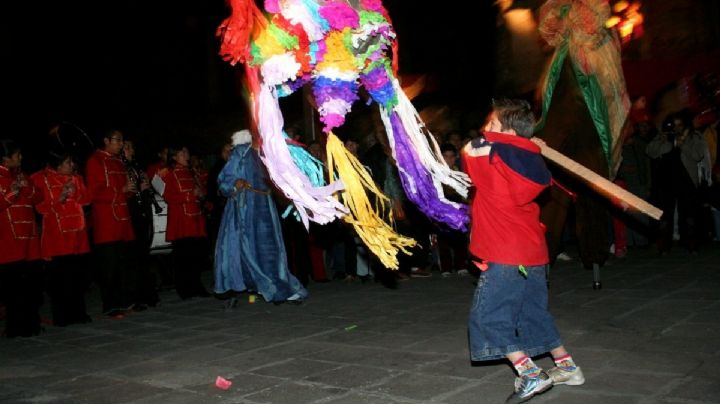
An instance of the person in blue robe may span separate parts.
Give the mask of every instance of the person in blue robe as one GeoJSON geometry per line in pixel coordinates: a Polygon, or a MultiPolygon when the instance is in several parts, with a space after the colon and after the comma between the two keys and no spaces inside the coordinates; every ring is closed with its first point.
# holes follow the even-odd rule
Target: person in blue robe
{"type": "Polygon", "coordinates": [[[215,250],[215,292],[221,294],[246,291],[260,295],[267,301],[277,303],[287,302],[298,303],[307,298],[308,292],[289,270],[278,211],[272,198],[267,171],[261,161],[257,151],[252,146],[250,131],[244,130],[233,135],[233,148],[230,158],[218,176],[218,187],[223,196],[228,198],[222,217],[215,250]]]}

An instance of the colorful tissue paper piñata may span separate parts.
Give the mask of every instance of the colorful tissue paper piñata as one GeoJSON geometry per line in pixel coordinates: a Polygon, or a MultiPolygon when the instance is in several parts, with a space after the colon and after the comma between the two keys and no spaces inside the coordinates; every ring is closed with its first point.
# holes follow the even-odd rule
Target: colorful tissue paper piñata
{"type": "Polygon", "coordinates": [[[307,227],[310,221],[324,223],[340,218],[353,225],[360,237],[386,267],[398,268],[397,253],[406,251],[415,242],[392,231],[392,216],[386,206],[389,200],[375,185],[365,167],[352,156],[332,132],[334,128],[342,126],[362,87],[379,106],[394,159],[397,163],[401,181],[408,198],[433,220],[455,229],[465,229],[468,222],[467,205],[451,202],[443,195],[443,186],[449,186],[463,196],[467,196],[470,181],[464,173],[451,170],[445,163],[438,146],[401,88],[397,79],[397,40],[388,14],[380,0],[341,1],[337,0],[264,0],[264,15],[251,0],[229,0],[232,13],[218,28],[218,35],[222,36],[221,54],[229,63],[244,63],[251,96],[253,115],[262,147],[262,158],[271,178],[294,204],[297,216],[307,227]],[[299,167],[305,160],[294,158],[282,134],[283,120],[277,99],[290,94],[307,84],[311,86],[320,121],[327,136],[328,169],[331,183],[327,185],[317,182],[318,177],[299,167]],[[368,194],[375,195],[375,203],[370,203],[368,194]]]}

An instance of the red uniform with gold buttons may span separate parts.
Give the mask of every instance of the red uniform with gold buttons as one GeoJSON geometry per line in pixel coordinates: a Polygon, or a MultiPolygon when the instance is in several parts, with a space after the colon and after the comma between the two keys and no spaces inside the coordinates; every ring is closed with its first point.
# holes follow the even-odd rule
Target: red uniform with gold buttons
{"type": "Polygon", "coordinates": [[[36,173],[31,176],[32,181],[42,194],[44,200],[35,207],[43,215],[41,245],[42,257],[46,259],[57,256],[86,253],[90,251],[87,233],[87,229],[83,206],[90,203],[90,196],[85,186],[82,178],[78,175],[63,175],[50,167],[36,173]],[[74,191],[69,193],[64,201],[61,200],[61,192],[70,183],[74,191]]]}
{"type": "Polygon", "coordinates": [[[33,206],[41,200],[42,196],[29,180],[28,185],[15,191],[12,185],[22,173],[0,165],[0,264],[4,264],[19,261],[28,261],[40,258],[40,239],[33,206]]]}
{"type": "Polygon", "coordinates": [[[122,191],[127,183],[127,171],[121,159],[103,150],[98,150],[88,159],[86,167],[87,185],[92,203],[93,242],[97,244],[119,241],[134,241],[134,235],[127,203],[128,194],[122,191]]]}
{"type": "Polygon", "coordinates": [[[163,196],[168,206],[166,237],[167,242],[183,238],[196,237],[206,237],[205,220],[198,197],[195,195],[194,191],[197,182],[192,173],[187,167],[178,164],[175,168],[165,169],[158,173],[165,183],[165,188],[163,196]]]}

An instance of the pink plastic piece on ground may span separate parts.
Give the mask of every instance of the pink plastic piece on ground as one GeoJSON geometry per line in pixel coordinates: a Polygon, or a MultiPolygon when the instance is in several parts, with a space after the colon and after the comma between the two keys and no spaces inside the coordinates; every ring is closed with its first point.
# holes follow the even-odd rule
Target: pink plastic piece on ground
{"type": "Polygon", "coordinates": [[[232,383],[232,382],[226,379],[221,376],[217,376],[215,383],[216,387],[223,390],[227,390],[231,387],[232,383]]]}

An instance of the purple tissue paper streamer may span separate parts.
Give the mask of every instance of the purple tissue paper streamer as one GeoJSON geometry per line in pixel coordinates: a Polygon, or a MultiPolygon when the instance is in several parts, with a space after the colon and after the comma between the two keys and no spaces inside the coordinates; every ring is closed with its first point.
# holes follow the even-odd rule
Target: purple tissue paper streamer
{"type": "Polygon", "coordinates": [[[431,175],[420,162],[410,145],[408,136],[397,114],[393,112],[390,118],[393,129],[395,142],[396,162],[399,168],[401,182],[407,197],[428,217],[437,222],[443,223],[453,229],[465,231],[469,220],[468,209],[467,205],[461,204],[457,207],[440,200],[432,181],[431,175]],[[409,187],[409,176],[415,183],[415,192],[409,187]]]}

